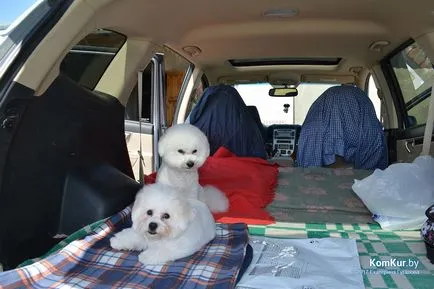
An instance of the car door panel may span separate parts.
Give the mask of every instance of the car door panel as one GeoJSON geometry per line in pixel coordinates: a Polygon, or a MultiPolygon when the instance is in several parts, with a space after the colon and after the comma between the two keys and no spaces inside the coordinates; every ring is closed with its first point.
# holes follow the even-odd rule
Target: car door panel
{"type": "MultiPolygon", "coordinates": [[[[398,115],[399,124],[399,128],[385,130],[388,140],[390,163],[399,162],[411,162],[422,153],[423,143],[425,132],[426,123],[428,119],[428,109],[431,98],[432,87],[434,80],[434,67],[422,48],[417,42],[410,40],[399,47],[389,55],[382,61],[382,68],[388,82],[395,104],[398,115]]],[[[434,156],[433,138],[432,134],[429,154],[434,156]]]]}
{"type": "MultiPolygon", "coordinates": [[[[421,154],[423,145],[423,136],[417,136],[415,137],[405,138],[397,140],[397,162],[411,162],[417,157],[421,154]]],[[[430,148],[430,155],[434,155],[434,138],[432,138],[432,140],[430,148]]]]}
{"type": "Polygon", "coordinates": [[[153,155],[153,125],[142,121],[141,129],[138,122],[125,120],[125,132],[128,151],[131,163],[135,178],[137,181],[139,178],[139,173],[140,159],[139,155],[140,145],[140,136],[142,140],[143,171],[146,176],[147,175],[152,173],[153,155]]]}

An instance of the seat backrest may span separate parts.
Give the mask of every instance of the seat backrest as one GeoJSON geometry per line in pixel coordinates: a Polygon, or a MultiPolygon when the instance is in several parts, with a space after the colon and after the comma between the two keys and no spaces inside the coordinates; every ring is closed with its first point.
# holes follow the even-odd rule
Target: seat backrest
{"type": "Polygon", "coordinates": [[[388,166],[387,147],[382,125],[378,119],[373,105],[366,92],[353,85],[343,85],[329,88],[313,103],[309,110],[301,129],[297,155],[297,165],[304,167],[311,167],[328,166],[336,162],[336,156],[342,156],[345,162],[353,165],[357,169],[373,169],[378,168],[383,169],[388,166]]]}
{"type": "Polygon", "coordinates": [[[253,116],[247,108],[243,100],[237,90],[231,86],[221,84],[206,88],[202,96],[191,112],[189,118],[190,124],[194,125],[203,131],[208,138],[210,145],[210,151],[212,155],[218,148],[224,146],[232,152],[239,156],[266,158],[265,144],[262,133],[253,116]]]}
{"type": "Polygon", "coordinates": [[[29,258],[50,248],[49,241],[57,232],[65,183],[68,173],[81,164],[108,164],[127,176],[134,178],[127,149],[124,128],[124,107],[118,100],[111,96],[103,94],[97,94],[80,86],[65,76],[58,76],[42,96],[29,98],[26,110],[21,119],[11,144],[0,194],[0,219],[5,220],[0,227],[0,262],[13,266],[23,258],[29,258]],[[24,244],[35,244],[41,239],[41,251],[23,252],[24,244]]]}
{"type": "Polygon", "coordinates": [[[264,140],[265,141],[267,140],[266,129],[262,123],[257,107],[250,105],[252,106],[247,106],[247,108],[252,115],[254,119],[260,130],[264,140]]]}

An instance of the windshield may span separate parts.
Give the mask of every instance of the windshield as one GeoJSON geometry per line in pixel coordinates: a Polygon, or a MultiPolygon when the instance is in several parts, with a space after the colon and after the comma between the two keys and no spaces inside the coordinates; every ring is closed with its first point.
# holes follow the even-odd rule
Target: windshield
{"type": "Polygon", "coordinates": [[[258,84],[240,84],[234,86],[240,94],[246,104],[250,106],[256,106],[258,110],[262,123],[267,126],[274,124],[302,124],[312,103],[328,88],[338,84],[325,84],[303,83],[298,86],[298,96],[294,97],[271,97],[267,94],[272,87],[269,83],[260,83],[258,84]],[[285,109],[285,104],[289,104],[289,109],[285,109]]]}
{"type": "Polygon", "coordinates": [[[37,0],[22,0],[16,1],[4,0],[0,0],[0,31],[2,30],[6,30],[6,28],[36,2],[40,2],[37,0]]]}
{"type": "Polygon", "coordinates": [[[14,1],[0,0],[0,79],[18,53],[24,40],[32,31],[49,11],[52,7],[48,4],[49,0],[24,0],[14,1]]]}

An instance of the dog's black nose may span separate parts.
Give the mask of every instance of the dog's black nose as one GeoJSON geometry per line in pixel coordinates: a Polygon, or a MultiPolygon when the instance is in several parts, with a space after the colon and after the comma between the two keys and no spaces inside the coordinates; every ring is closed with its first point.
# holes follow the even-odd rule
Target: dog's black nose
{"type": "Polygon", "coordinates": [[[188,161],[186,164],[188,168],[192,168],[194,166],[194,162],[192,161],[188,161]]]}
{"type": "Polygon", "coordinates": [[[158,224],[154,222],[150,222],[148,228],[149,226],[149,231],[153,232],[154,231],[157,229],[158,225],[158,224]]]}

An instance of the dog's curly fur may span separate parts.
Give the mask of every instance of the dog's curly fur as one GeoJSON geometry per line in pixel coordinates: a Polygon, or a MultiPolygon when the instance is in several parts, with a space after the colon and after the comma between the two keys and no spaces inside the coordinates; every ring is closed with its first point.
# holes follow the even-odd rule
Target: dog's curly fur
{"type": "Polygon", "coordinates": [[[184,190],[186,197],[201,200],[209,207],[212,212],[224,212],[228,210],[228,200],[223,192],[212,186],[206,186],[202,187],[199,183],[198,169],[204,164],[210,153],[209,143],[207,137],[201,130],[194,126],[189,124],[178,124],[169,128],[161,138],[158,145],[159,154],[162,159],[162,164],[157,175],[157,183],[167,184],[184,190]]]}
{"type": "Polygon", "coordinates": [[[215,222],[208,207],[202,202],[192,199],[186,199],[182,193],[177,189],[167,185],[159,184],[145,185],[138,193],[132,209],[132,227],[124,229],[116,234],[110,240],[111,247],[120,250],[131,250],[144,251],[139,256],[139,261],[145,264],[161,264],[172,261],[192,255],[213,239],[215,238],[215,222]]]}

